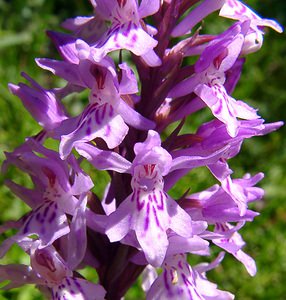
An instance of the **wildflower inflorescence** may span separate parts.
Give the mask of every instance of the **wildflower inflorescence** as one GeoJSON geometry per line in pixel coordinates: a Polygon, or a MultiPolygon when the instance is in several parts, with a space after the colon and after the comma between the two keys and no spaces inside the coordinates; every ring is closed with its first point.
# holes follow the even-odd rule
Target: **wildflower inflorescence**
{"type": "Polygon", "coordinates": [[[32,209],[19,220],[0,226],[1,233],[13,228],[17,233],[4,241],[0,247],[0,257],[4,256],[15,242],[30,256],[30,266],[13,264],[0,266],[0,281],[9,280],[6,289],[33,283],[52,299],[121,299],[142,273],[142,287],[148,299],[234,299],[234,294],[220,290],[206,278],[206,272],[220,264],[226,251],[243,264],[250,275],[255,276],[256,268],[254,260],[242,250],[245,243],[238,231],[259,214],[247,205],[262,198],[264,191],[255,185],[264,177],[262,173],[234,179],[227,161],[238,154],[245,139],[266,134],[279,128],[283,122],[265,124],[255,108],[231,96],[240,76],[246,55],[259,50],[263,43],[263,27],[270,27],[278,32],[283,31],[275,21],[261,18],[239,0],[108,0],[90,0],[94,11],[94,16],[69,19],[62,24],[68,33],[47,32],[63,59],[57,60],[43,58],[35,59],[38,66],[65,80],[65,87],[46,89],[23,72],[24,77],[29,83],[9,84],[10,91],[17,96],[43,129],[37,135],[27,138],[25,142],[11,153],[6,153],[6,159],[2,167],[4,173],[12,165],[29,175],[33,183],[33,190],[6,179],[6,185],[32,209]],[[205,167],[218,183],[202,191],[191,194],[188,189],[195,183],[190,182],[175,200],[167,192],[184,176],[197,167],[205,167]],[[102,199],[91,190],[98,183],[81,168],[84,161],[100,172],[105,169],[111,177],[102,199]],[[203,18],[218,12],[219,17],[233,19],[233,24],[223,32],[212,34],[203,33],[203,18]],[[70,115],[62,100],[68,96],[88,90],[88,103],[79,115],[70,115]],[[194,132],[179,134],[188,117],[202,110],[210,111],[210,121],[200,124],[194,132]],[[223,250],[213,261],[191,266],[187,257],[198,256],[211,256],[211,245],[215,245],[223,250]],[[86,266],[96,269],[98,276],[98,284],[86,280],[78,271],[86,266]],[[53,139],[58,145],[58,152],[47,148],[47,139],[53,139]]]}

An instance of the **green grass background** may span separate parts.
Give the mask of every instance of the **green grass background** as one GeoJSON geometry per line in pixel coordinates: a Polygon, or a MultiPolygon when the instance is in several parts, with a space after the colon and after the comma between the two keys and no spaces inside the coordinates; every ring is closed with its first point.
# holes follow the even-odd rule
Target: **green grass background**
{"type": "MultiPolygon", "coordinates": [[[[260,185],[267,191],[264,200],[253,206],[262,214],[252,223],[247,225],[241,232],[247,243],[246,251],[256,259],[258,272],[254,278],[250,278],[241,264],[228,255],[220,267],[210,273],[210,279],[218,283],[220,288],[231,291],[239,300],[262,299],[286,299],[286,232],[286,173],[286,156],[285,127],[265,137],[254,138],[245,142],[240,155],[229,162],[235,172],[235,176],[241,176],[247,172],[254,174],[260,171],[265,172],[265,178],[260,185]]],[[[46,29],[60,30],[59,23],[69,17],[80,15],[87,15],[91,13],[91,7],[87,1],[47,0],[8,1],[0,0],[0,156],[0,163],[4,158],[3,151],[11,151],[23,142],[25,138],[38,132],[39,127],[23,107],[20,101],[8,92],[7,86],[9,82],[18,83],[21,79],[20,72],[23,70],[47,88],[62,84],[47,72],[40,70],[33,61],[37,57],[46,57],[55,58],[59,56],[44,33],[46,29]]],[[[235,99],[242,99],[251,105],[259,108],[260,115],[268,122],[286,119],[286,48],[285,33],[280,35],[267,29],[263,47],[258,53],[249,55],[240,81],[234,94],[235,99]]],[[[0,222],[20,218],[27,208],[3,186],[3,177],[0,177],[0,222]]],[[[263,16],[276,19],[285,27],[286,21],[286,2],[277,0],[250,0],[246,2],[263,16]]],[[[201,169],[191,174],[172,191],[174,196],[191,183],[193,190],[199,190],[212,184],[209,174],[201,169]]],[[[38,291],[32,285],[22,288],[9,291],[0,291],[0,299],[15,299],[19,300],[42,299],[38,291]]],[[[15,245],[1,263],[28,263],[27,258],[15,245]]],[[[144,299],[139,287],[135,285],[125,299],[144,299]]],[[[205,24],[212,31],[220,30],[221,19],[216,18],[205,24]]],[[[22,183],[27,179],[16,173],[9,173],[18,183],[22,183]]],[[[198,124],[202,119],[192,120],[198,124]]]]}

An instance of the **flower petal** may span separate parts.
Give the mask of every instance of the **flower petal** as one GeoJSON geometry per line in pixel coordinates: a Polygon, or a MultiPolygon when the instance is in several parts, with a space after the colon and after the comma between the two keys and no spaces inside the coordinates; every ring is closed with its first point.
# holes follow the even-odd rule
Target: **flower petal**
{"type": "Polygon", "coordinates": [[[67,263],[70,269],[73,270],[78,266],[85,256],[87,244],[86,225],[86,217],[85,213],[87,201],[87,197],[84,197],[81,201],[80,199],[77,206],[73,217],[70,226],[70,232],[68,236],[68,254],[67,263]]]}
{"type": "Polygon", "coordinates": [[[115,211],[108,216],[108,222],[106,228],[106,234],[110,240],[112,242],[119,241],[125,237],[131,228],[132,217],[130,213],[131,211],[132,213],[132,205],[130,202],[130,195],[128,198],[123,201],[115,211]]]}
{"type": "Polygon", "coordinates": [[[155,123],[139,114],[136,110],[131,107],[121,99],[119,101],[119,106],[118,104],[117,110],[120,115],[128,125],[141,130],[147,130],[152,129],[155,127],[155,123]]]}
{"type": "Polygon", "coordinates": [[[124,173],[129,171],[131,167],[131,163],[115,152],[109,151],[100,150],[97,148],[89,144],[83,143],[81,143],[75,146],[75,147],[78,153],[84,157],[94,166],[98,169],[101,170],[113,170],[117,172],[124,173]]]}
{"type": "MultiPolygon", "coordinates": [[[[65,159],[70,153],[75,145],[82,142],[87,142],[91,141],[97,137],[101,138],[106,142],[108,147],[112,149],[119,145],[122,141],[126,135],[128,131],[128,126],[124,122],[121,116],[114,112],[113,106],[107,103],[100,105],[96,103],[89,105],[80,116],[72,121],[71,127],[75,129],[68,134],[61,135],[60,152],[61,159],[65,159]]],[[[64,122],[62,126],[65,126],[64,122]]]]}
{"type": "Polygon", "coordinates": [[[96,61],[100,61],[108,53],[116,50],[125,49],[130,51],[136,55],[139,56],[146,54],[156,46],[158,42],[154,39],[138,25],[130,21],[130,22],[123,24],[114,26],[109,30],[109,34],[99,42],[95,49],[94,56],[93,56],[96,61]]]}
{"type": "Polygon", "coordinates": [[[64,235],[68,234],[70,230],[68,224],[66,216],[63,212],[58,206],[56,202],[50,201],[45,201],[45,202],[32,211],[31,215],[27,219],[22,228],[18,233],[19,239],[23,237],[28,236],[35,234],[40,238],[41,244],[38,248],[43,248],[47,246],[52,244],[55,240],[64,235]]]}
{"type": "Polygon", "coordinates": [[[53,299],[66,300],[104,300],[106,292],[102,286],[88,281],[80,278],[70,277],[66,277],[59,286],[54,286],[52,289],[53,299]]]}

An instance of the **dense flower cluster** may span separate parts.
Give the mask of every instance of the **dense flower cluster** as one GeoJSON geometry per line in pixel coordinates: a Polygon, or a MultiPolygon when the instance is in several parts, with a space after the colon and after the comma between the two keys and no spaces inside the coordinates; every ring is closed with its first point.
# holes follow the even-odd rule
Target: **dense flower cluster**
{"type": "Polygon", "coordinates": [[[143,287],[147,299],[234,299],[231,293],[219,290],[215,284],[208,281],[206,272],[216,267],[228,252],[244,265],[250,276],[256,275],[255,261],[243,251],[244,242],[238,231],[248,222],[252,221],[259,213],[249,209],[248,204],[263,198],[263,190],[255,186],[263,177],[262,173],[234,179],[227,161],[238,154],[245,139],[266,134],[279,128],[283,122],[265,124],[256,110],[241,100],[234,99],[231,95],[239,79],[246,55],[256,51],[263,45],[263,27],[269,27],[281,33],[281,27],[274,21],[261,18],[239,0],[108,0],[90,0],[95,14],[90,17],[78,17],[66,20],[62,25],[69,33],[47,32],[63,59],[57,60],[42,58],[36,60],[38,65],[66,81],[66,86],[47,90],[23,72],[28,84],[9,84],[10,91],[18,97],[37,122],[42,126],[42,132],[28,139],[12,153],[6,153],[6,159],[2,167],[3,173],[12,166],[29,175],[33,183],[33,190],[6,179],[6,185],[32,209],[18,221],[9,222],[0,227],[1,233],[13,228],[17,233],[4,241],[0,247],[1,258],[15,242],[30,256],[30,265],[0,265],[0,281],[9,280],[6,289],[34,282],[51,299],[121,299],[143,271],[143,287]],[[197,193],[190,194],[188,188],[195,184],[191,182],[176,200],[167,193],[182,177],[197,167],[206,167],[219,183],[197,193]],[[111,178],[102,200],[91,190],[96,183],[81,169],[84,160],[99,172],[106,170],[111,178]],[[201,21],[210,14],[218,11],[219,17],[233,19],[233,24],[223,32],[213,35],[205,33],[201,21]],[[88,90],[88,103],[79,115],[70,115],[63,98],[88,90]],[[186,118],[201,110],[210,111],[210,121],[202,124],[193,132],[179,134],[186,118]],[[190,266],[187,256],[211,256],[210,245],[216,245],[223,250],[213,262],[190,266]],[[98,275],[98,284],[89,282],[77,272],[86,266],[94,267],[98,275]],[[47,148],[47,139],[58,141],[58,152],[47,148]],[[165,131],[170,124],[175,125],[169,135],[165,131]]]}

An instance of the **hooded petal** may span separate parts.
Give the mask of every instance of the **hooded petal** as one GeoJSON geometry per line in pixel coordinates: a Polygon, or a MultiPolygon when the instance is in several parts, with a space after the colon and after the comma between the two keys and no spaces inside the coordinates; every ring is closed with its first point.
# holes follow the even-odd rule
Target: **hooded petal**
{"type": "Polygon", "coordinates": [[[77,64],[79,61],[78,57],[76,53],[77,53],[75,45],[76,39],[68,34],[50,31],[47,32],[47,33],[51,40],[52,40],[63,59],[68,62],[71,63],[77,64]]]}
{"type": "Polygon", "coordinates": [[[138,86],[136,77],[132,69],[128,67],[129,66],[125,63],[121,63],[120,65],[119,63],[119,68],[121,69],[122,75],[119,86],[119,92],[121,95],[128,94],[134,94],[138,92],[138,86]]]}
{"type": "Polygon", "coordinates": [[[62,106],[57,100],[54,93],[48,91],[37,85],[37,87],[30,87],[22,83],[21,82],[18,86],[13,84],[9,84],[9,88],[11,92],[15,95],[19,97],[23,104],[30,113],[35,120],[45,129],[49,131],[53,129],[59,125],[63,120],[67,119],[67,116],[66,116],[62,106]]]}

